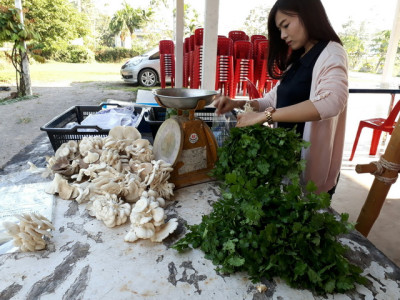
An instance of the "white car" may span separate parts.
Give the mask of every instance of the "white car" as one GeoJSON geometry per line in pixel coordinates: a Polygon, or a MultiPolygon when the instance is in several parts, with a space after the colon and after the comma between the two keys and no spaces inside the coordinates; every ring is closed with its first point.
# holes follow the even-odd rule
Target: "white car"
{"type": "MultiPolygon", "coordinates": [[[[147,87],[152,87],[156,85],[160,80],[160,58],[159,51],[158,47],[149,51],[142,55],[134,57],[128,60],[121,68],[120,72],[123,80],[127,83],[131,83],[135,84],[138,83],[142,86],[147,87]]],[[[169,82],[170,78],[166,77],[166,81],[169,82]]]]}

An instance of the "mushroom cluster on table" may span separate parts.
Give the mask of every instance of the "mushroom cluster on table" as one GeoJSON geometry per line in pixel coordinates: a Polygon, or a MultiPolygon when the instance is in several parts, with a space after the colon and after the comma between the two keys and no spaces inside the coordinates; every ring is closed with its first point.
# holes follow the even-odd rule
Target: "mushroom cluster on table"
{"type": "Polygon", "coordinates": [[[24,252],[42,250],[46,247],[46,238],[51,238],[52,236],[49,230],[54,230],[53,226],[49,220],[43,216],[37,213],[26,213],[15,215],[20,220],[19,224],[11,222],[3,222],[3,225],[6,230],[13,238],[13,242],[15,246],[19,247],[20,250],[24,252]]]}
{"type": "Polygon", "coordinates": [[[166,222],[166,215],[164,211],[165,203],[173,195],[174,183],[167,182],[173,169],[171,165],[161,160],[154,160],[153,149],[149,141],[141,138],[141,134],[136,128],[119,126],[111,129],[107,137],[87,136],[78,142],[70,141],[61,145],[52,157],[47,157],[47,175],[54,174],[54,178],[50,186],[46,191],[51,194],[58,194],[63,200],[76,200],[79,204],[86,203],[90,215],[104,222],[107,227],[112,227],[122,225],[130,219],[131,223],[131,228],[124,240],[132,243],[138,239],[150,239],[156,242],[160,242],[176,229],[178,224],[177,219],[171,219],[166,222]]]}

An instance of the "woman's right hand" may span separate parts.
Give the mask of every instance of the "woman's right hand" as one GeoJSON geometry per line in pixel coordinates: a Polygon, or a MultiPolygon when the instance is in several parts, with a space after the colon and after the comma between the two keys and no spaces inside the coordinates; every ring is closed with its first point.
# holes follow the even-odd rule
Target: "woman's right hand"
{"type": "Polygon", "coordinates": [[[219,115],[224,114],[231,111],[236,107],[235,105],[235,101],[233,100],[229,97],[222,95],[221,95],[215,99],[213,104],[216,108],[216,114],[219,115]]]}

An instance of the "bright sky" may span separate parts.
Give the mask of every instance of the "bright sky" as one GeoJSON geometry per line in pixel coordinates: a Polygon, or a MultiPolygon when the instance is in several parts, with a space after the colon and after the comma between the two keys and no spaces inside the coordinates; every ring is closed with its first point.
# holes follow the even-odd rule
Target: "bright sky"
{"type": "MultiPolygon", "coordinates": [[[[322,0],[322,1],[332,24],[336,31],[342,31],[342,24],[349,20],[349,17],[356,22],[367,21],[366,25],[368,30],[373,32],[385,29],[392,29],[392,27],[397,0],[322,0]]],[[[261,5],[272,7],[276,0],[220,0],[220,13],[219,33],[227,35],[230,30],[236,30],[242,24],[243,24],[251,9],[261,5]]],[[[112,14],[117,10],[121,8],[121,4],[124,0],[115,0],[111,1],[105,0],[94,0],[97,4],[99,8],[103,8],[107,13],[112,14]]],[[[204,15],[205,0],[184,0],[184,2],[189,4],[199,12],[203,19],[204,15]]],[[[126,0],[131,6],[136,7],[145,5],[149,1],[139,0],[126,0]]]]}

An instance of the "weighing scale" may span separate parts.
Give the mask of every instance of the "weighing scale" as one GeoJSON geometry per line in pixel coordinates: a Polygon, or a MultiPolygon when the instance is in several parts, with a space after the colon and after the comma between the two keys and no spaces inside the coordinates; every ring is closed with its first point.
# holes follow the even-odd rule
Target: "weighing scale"
{"type": "Polygon", "coordinates": [[[158,130],[153,143],[153,152],[156,160],[161,159],[171,164],[173,167],[169,181],[175,184],[175,188],[178,188],[214,180],[209,176],[209,172],[213,169],[217,158],[217,142],[209,126],[202,120],[195,117],[195,111],[202,109],[216,98],[217,92],[197,89],[169,88],[167,89],[158,89],[153,92],[156,100],[159,105],[167,109],[172,108],[177,109],[177,115],[171,117],[163,122],[158,130]]]}

